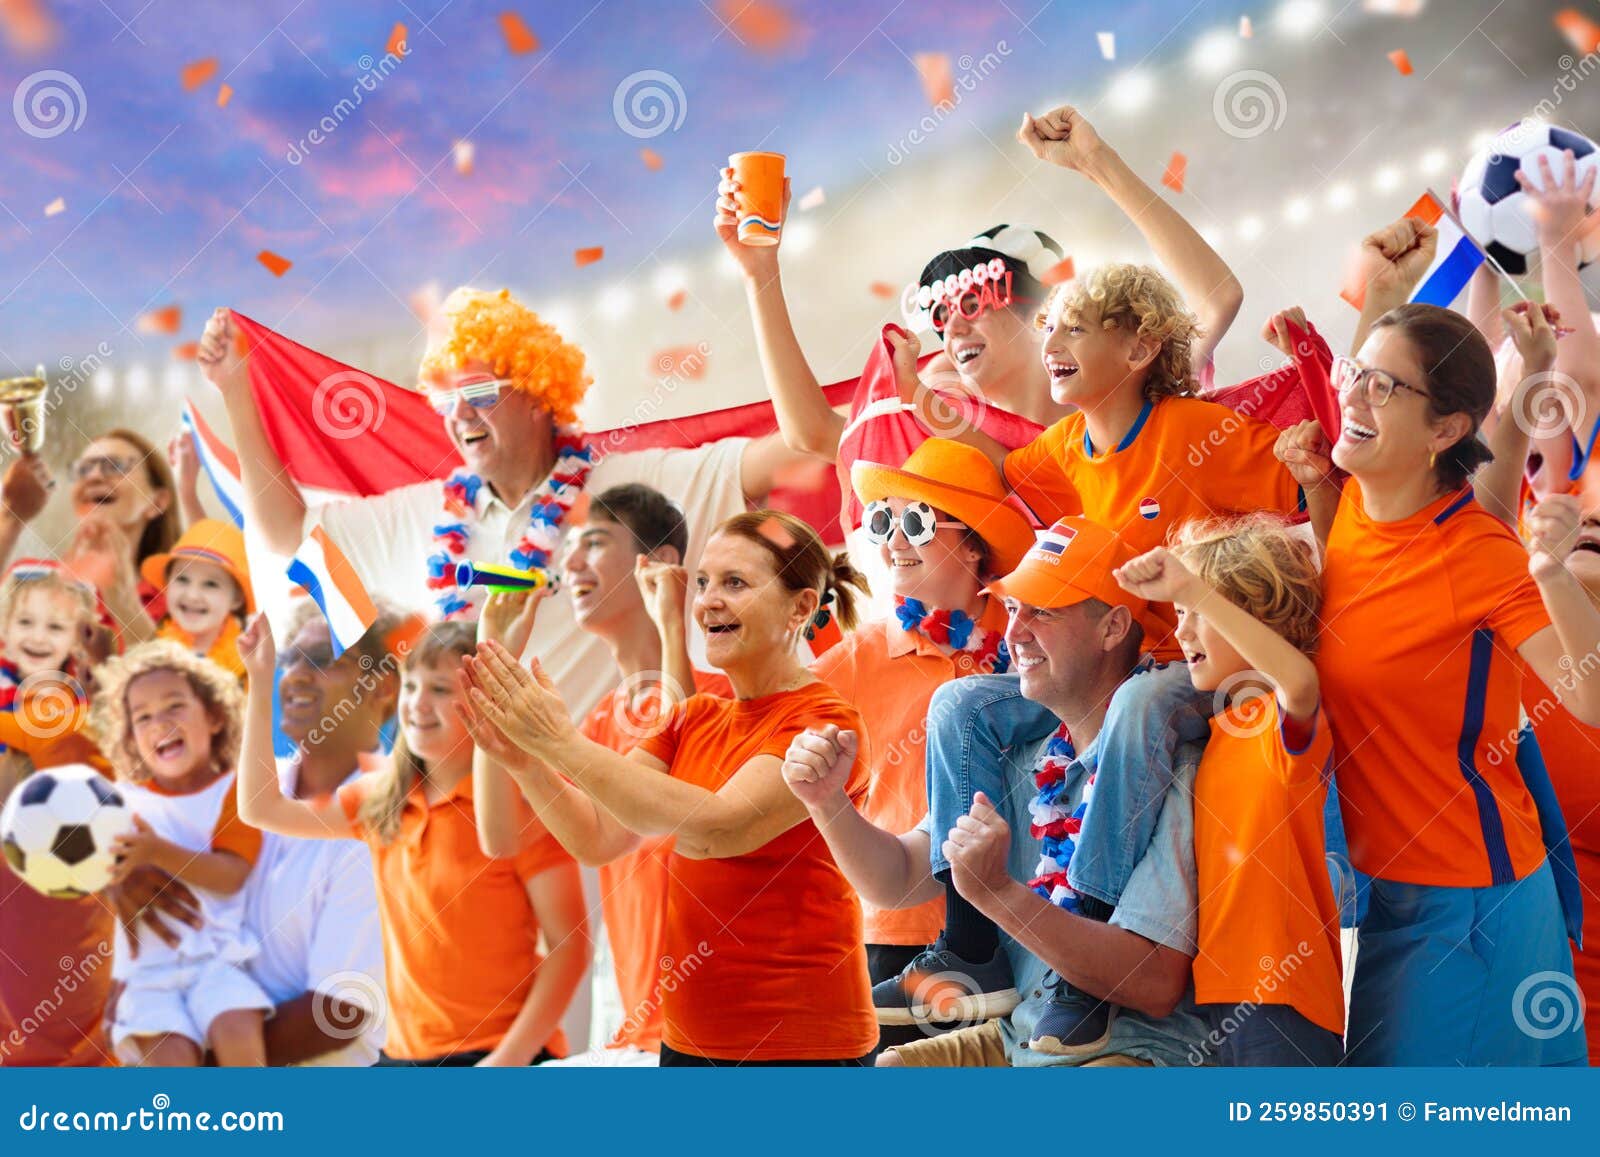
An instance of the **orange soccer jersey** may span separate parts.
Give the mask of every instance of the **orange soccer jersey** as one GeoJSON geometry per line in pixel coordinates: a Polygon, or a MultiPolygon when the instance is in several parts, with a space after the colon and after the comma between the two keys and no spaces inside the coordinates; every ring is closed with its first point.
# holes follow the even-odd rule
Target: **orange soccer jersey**
{"type": "Polygon", "coordinates": [[[1199,951],[1192,966],[1196,1000],[1200,1004],[1268,1003],[1289,1005],[1321,1028],[1342,1035],[1344,1016],[1339,916],[1326,862],[1324,810],[1334,742],[1320,710],[1303,748],[1292,750],[1274,697],[1228,708],[1211,720],[1211,733],[1194,784],[1195,850],[1199,889],[1199,951]]]}
{"type": "MultiPolygon", "coordinates": [[[[663,1021],[660,991],[669,875],[667,865],[673,837],[645,837],[633,851],[599,868],[602,913],[625,1019],[611,1043],[613,1047],[633,1046],[648,1052],[659,1052],[663,1021]]],[[[662,724],[659,715],[643,713],[637,706],[630,711],[622,701],[620,688],[606,695],[580,724],[584,736],[624,755],[662,724]]],[[[731,697],[731,687],[724,675],[695,671],[696,692],[731,697]]]]}
{"type": "MultiPolygon", "coordinates": [[[[716,1059],[747,1060],[849,1059],[867,1054],[877,1041],[858,898],[808,818],[761,847],[743,855],[699,860],[671,854],[665,953],[675,964],[662,979],[666,1045],[679,1052],[716,1059]]],[[[782,759],[797,732],[830,724],[861,731],[860,716],[825,683],[815,682],[796,690],[742,701],[695,695],[677,708],[665,728],[638,747],[668,764],[673,777],[716,792],[750,759],[766,754],[782,759]]],[[[866,769],[858,760],[847,791],[858,802],[868,786],[866,769]]]]}
{"type": "MultiPolygon", "coordinates": [[[[1136,554],[1165,544],[1171,531],[1192,519],[1267,510],[1290,514],[1303,508],[1299,487],[1272,452],[1279,432],[1269,424],[1244,416],[1223,405],[1192,397],[1170,397],[1147,403],[1121,444],[1110,450],[1090,446],[1083,413],[1075,411],[1046,429],[1035,441],[1009,454],[1004,461],[1005,480],[1045,526],[1066,515],[1081,515],[1119,534],[1136,554]]],[[[1177,621],[1170,604],[1153,604],[1154,617],[1164,624],[1166,639],[1146,639],[1146,645],[1163,661],[1180,657],[1181,651],[1169,636],[1177,621]]]]}
{"type": "Polygon", "coordinates": [[[1545,856],[1536,808],[1516,765],[1522,670],[1515,651],[1551,622],[1529,573],[1527,551],[1512,531],[1475,501],[1470,486],[1437,500],[1408,518],[1380,523],[1366,514],[1358,482],[1347,482],[1326,549],[1321,635],[1317,663],[1338,757],[1336,775],[1352,864],[1369,875],[1411,884],[1482,887],[1522,878],[1539,866],[1545,856]]]}

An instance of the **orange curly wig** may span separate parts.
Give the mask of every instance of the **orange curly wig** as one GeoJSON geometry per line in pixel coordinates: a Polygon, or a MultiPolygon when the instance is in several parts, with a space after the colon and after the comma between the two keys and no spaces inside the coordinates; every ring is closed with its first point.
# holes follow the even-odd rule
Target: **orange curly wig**
{"type": "Polygon", "coordinates": [[[593,379],[586,373],[584,351],[563,339],[557,330],[503,289],[494,293],[464,287],[453,290],[441,305],[438,316],[441,332],[425,353],[420,368],[424,383],[432,375],[458,370],[473,360],[488,365],[497,376],[510,379],[517,389],[534,397],[559,425],[576,421],[576,411],[593,379]]]}

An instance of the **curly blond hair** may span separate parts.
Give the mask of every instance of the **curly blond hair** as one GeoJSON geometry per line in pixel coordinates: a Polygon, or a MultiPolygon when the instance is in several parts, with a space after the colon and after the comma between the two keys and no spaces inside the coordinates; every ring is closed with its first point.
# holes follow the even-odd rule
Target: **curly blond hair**
{"type": "Polygon", "coordinates": [[[1304,654],[1314,654],[1320,629],[1321,579],[1316,552],[1311,542],[1279,516],[1263,512],[1240,517],[1190,521],[1179,528],[1172,537],[1171,549],[1197,576],[1266,625],[1304,654]]]}
{"type": "Polygon", "coordinates": [[[581,349],[563,339],[556,329],[510,295],[506,288],[494,293],[463,287],[453,290],[439,309],[446,330],[424,355],[420,368],[423,377],[459,369],[471,361],[486,363],[497,377],[510,378],[516,389],[533,397],[561,425],[575,422],[576,411],[593,379],[585,372],[585,355],[581,349]]]}
{"type": "Polygon", "coordinates": [[[134,678],[157,671],[172,670],[185,677],[213,720],[221,720],[222,729],[212,740],[212,763],[224,771],[236,768],[242,739],[243,692],[236,677],[212,661],[196,655],[172,640],[154,640],[138,646],[94,669],[96,692],[90,711],[88,728],[103,753],[109,758],[119,778],[132,782],[146,782],[151,776],[137,752],[127,705],[127,690],[134,678]]]}
{"type": "Polygon", "coordinates": [[[1061,302],[1063,319],[1076,323],[1091,315],[1104,329],[1123,329],[1160,342],[1160,349],[1149,367],[1142,387],[1146,399],[1191,394],[1192,347],[1200,332],[1197,318],[1189,311],[1176,287],[1154,267],[1125,263],[1107,263],[1057,287],[1043,305],[1034,322],[1040,327],[1056,302],[1061,302]]]}

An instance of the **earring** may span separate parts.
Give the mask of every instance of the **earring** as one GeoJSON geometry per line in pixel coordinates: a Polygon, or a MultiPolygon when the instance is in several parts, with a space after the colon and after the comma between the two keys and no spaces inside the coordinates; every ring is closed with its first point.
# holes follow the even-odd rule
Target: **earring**
{"type": "Polygon", "coordinates": [[[1430,453],[1430,459],[1429,464],[1430,470],[1435,468],[1437,457],[1437,451],[1430,453]]]}

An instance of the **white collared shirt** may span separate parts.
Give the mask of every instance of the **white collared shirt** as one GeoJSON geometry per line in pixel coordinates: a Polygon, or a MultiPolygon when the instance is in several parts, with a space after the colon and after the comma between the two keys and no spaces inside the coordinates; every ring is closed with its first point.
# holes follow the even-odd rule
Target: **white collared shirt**
{"type": "MultiPolygon", "coordinates": [[[[349,560],[371,594],[386,596],[406,608],[432,614],[438,594],[426,586],[426,558],[434,552],[433,527],[449,520],[443,509],[443,482],[435,480],[403,487],[382,495],[331,504],[308,514],[307,533],[318,519],[349,560]]],[[[676,502],[685,512],[690,533],[687,563],[692,569],[711,531],[723,520],[746,509],[741,483],[741,462],[748,439],[730,438],[692,449],[639,451],[606,455],[592,470],[585,488],[589,496],[628,482],[651,486],[676,502]]],[[[537,656],[556,682],[574,716],[581,719],[616,682],[615,666],[604,642],[577,627],[568,598],[556,598],[540,609],[525,657],[537,656]]],[[[476,561],[505,564],[527,525],[534,491],[511,510],[484,485],[477,494],[477,519],[466,556],[476,561]]],[[[474,590],[462,595],[480,602],[484,593],[474,590]]]]}

